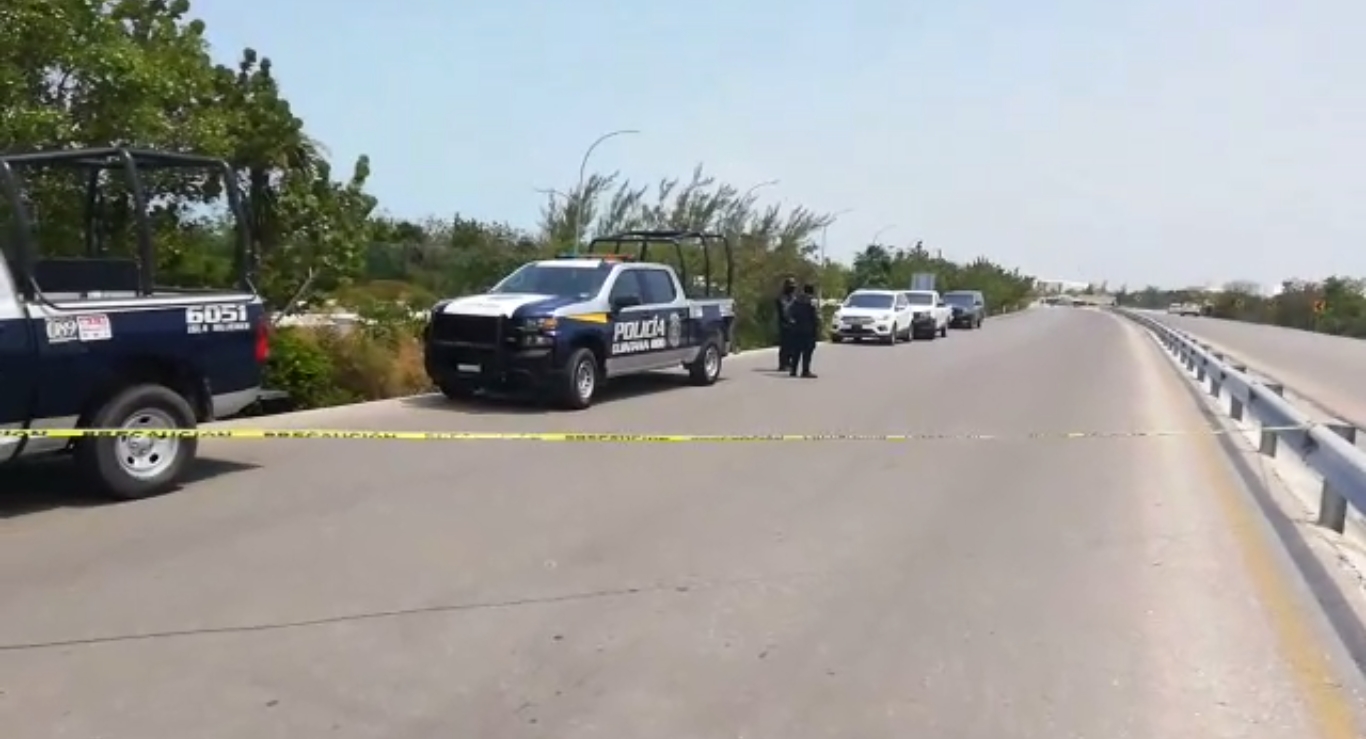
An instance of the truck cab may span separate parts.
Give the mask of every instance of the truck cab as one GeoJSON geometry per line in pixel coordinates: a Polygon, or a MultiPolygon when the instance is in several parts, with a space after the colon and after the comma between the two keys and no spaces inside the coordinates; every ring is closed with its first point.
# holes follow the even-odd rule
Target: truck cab
{"type": "Polygon", "coordinates": [[[635,231],[598,239],[589,244],[590,253],[531,262],[515,270],[485,294],[441,301],[433,309],[424,335],[425,365],[429,377],[449,398],[465,398],[486,390],[529,390],[550,396],[567,409],[588,408],[604,382],[621,376],[683,366],[697,385],[712,385],[720,376],[722,358],[730,352],[734,314],[734,300],[714,292],[707,243],[717,240],[725,246],[728,291],[734,268],[729,246],[721,235],[678,231],[635,231]],[[689,281],[683,246],[691,242],[704,246],[702,279],[689,281]],[[650,244],[674,245],[683,274],[670,265],[646,260],[650,244]],[[627,246],[639,249],[637,254],[622,253],[627,246]]]}
{"type": "Polygon", "coordinates": [[[0,155],[0,217],[0,287],[0,476],[6,463],[33,456],[69,452],[75,455],[77,470],[91,489],[119,499],[139,498],[173,489],[196,456],[196,438],[155,437],[155,432],[196,428],[198,423],[237,414],[257,400],[268,348],[268,327],[262,301],[250,285],[247,241],[235,176],[224,161],[187,155],[123,149],[91,149],[0,155]],[[161,286],[155,281],[156,255],[143,180],[147,171],[175,169],[185,176],[201,175],[223,184],[237,229],[234,242],[239,284],[235,290],[187,289],[161,286]],[[39,253],[39,235],[45,224],[31,212],[23,177],[37,170],[49,175],[74,174],[85,187],[84,255],[70,248],[51,258],[39,253]],[[122,180],[122,215],[132,224],[131,255],[110,254],[103,189],[114,179],[122,180]],[[106,430],[82,436],[78,429],[106,430]]]}

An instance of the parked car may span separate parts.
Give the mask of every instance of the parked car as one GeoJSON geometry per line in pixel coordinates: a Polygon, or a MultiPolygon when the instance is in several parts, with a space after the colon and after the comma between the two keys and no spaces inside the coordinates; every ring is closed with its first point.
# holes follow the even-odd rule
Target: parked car
{"type": "Polygon", "coordinates": [[[830,328],[830,338],[833,343],[839,343],[846,339],[857,341],[864,339],[874,339],[891,346],[900,340],[910,340],[912,334],[913,312],[911,303],[906,294],[898,291],[865,289],[852,292],[833,316],[830,328]]]}

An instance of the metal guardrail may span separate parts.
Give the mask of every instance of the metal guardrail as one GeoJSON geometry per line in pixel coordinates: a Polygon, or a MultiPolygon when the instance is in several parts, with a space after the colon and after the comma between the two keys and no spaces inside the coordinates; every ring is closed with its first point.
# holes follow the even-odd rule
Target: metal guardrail
{"type": "Polygon", "coordinates": [[[1180,361],[1212,397],[1228,397],[1230,415],[1239,422],[1249,413],[1261,428],[1259,453],[1274,458],[1280,448],[1289,448],[1323,481],[1317,523],[1340,533],[1344,531],[1348,506],[1366,514],[1366,453],[1355,446],[1357,429],[1349,423],[1317,423],[1282,397],[1285,389],[1277,384],[1255,380],[1245,365],[1237,364],[1194,336],[1137,312],[1116,308],[1116,312],[1146,327],[1160,339],[1164,347],[1180,361]]]}

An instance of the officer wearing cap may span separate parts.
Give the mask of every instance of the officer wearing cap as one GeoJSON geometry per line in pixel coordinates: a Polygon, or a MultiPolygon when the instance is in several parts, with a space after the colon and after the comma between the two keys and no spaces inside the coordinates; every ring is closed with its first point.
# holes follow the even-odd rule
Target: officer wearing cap
{"type": "Polygon", "coordinates": [[[780,293],[775,300],[775,310],[778,327],[779,364],[778,371],[785,371],[794,366],[796,360],[793,341],[792,328],[792,319],[789,309],[796,297],[797,284],[795,278],[789,276],[784,279],[780,293]]]}

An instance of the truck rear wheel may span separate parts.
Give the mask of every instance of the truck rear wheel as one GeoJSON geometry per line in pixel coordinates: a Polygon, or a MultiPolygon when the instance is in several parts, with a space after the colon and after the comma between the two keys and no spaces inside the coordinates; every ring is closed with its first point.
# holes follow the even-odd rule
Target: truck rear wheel
{"type": "Polygon", "coordinates": [[[565,407],[572,410],[585,409],[590,406],[596,393],[600,379],[599,364],[596,356],[589,348],[579,348],[572,353],[566,363],[562,384],[559,390],[559,401],[565,407]]]}
{"type": "MultiPolygon", "coordinates": [[[[176,486],[183,472],[196,456],[198,439],[194,438],[91,437],[78,440],[75,452],[78,471],[96,490],[108,497],[120,500],[138,499],[167,492],[176,486]]],[[[126,388],[104,403],[90,418],[90,426],[97,428],[115,428],[149,432],[196,428],[195,414],[186,399],[166,386],[145,384],[126,388]]]]}
{"type": "Polygon", "coordinates": [[[721,374],[722,360],[722,354],[718,342],[714,339],[709,339],[703,346],[695,360],[687,366],[691,383],[700,386],[709,386],[715,384],[721,374]]]}

